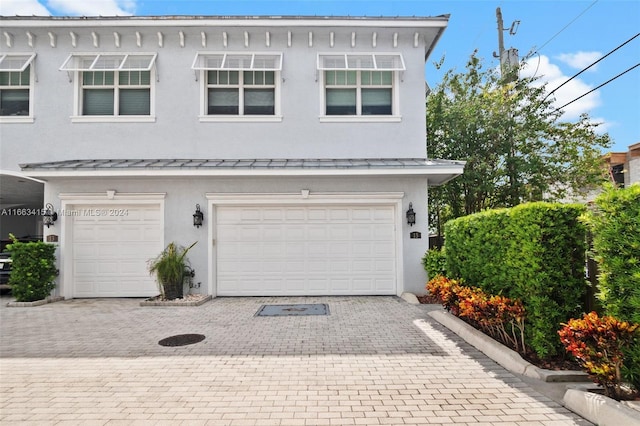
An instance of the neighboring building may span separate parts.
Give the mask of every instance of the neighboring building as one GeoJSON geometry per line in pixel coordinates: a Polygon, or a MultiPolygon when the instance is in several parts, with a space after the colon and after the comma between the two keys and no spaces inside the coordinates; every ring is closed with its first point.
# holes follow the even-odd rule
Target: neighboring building
{"type": "Polygon", "coordinates": [[[640,142],[629,146],[629,150],[626,152],[618,152],[607,154],[605,159],[612,181],[619,185],[626,187],[634,183],[640,183],[640,142]]]}
{"type": "MultiPolygon", "coordinates": [[[[40,197],[39,210],[50,203],[58,219],[43,231],[45,240],[58,242],[60,277],[57,292],[64,297],[142,297],[157,294],[156,285],[146,270],[147,262],[172,241],[184,245],[199,242],[189,253],[199,292],[220,296],[267,295],[350,295],[424,293],[425,273],[419,261],[428,246],[427,187],[441,184],[462,173],[464,162],[427,159],[425,139],[425,62],[447,25],[448,16],[421,18],[227,17],[1,18],[0,79],[2,194],[12,194],[12,205],[27,206],[29,197],[40,197]],[[406,212],[412,207],[416,214],[415,226],[407,223],[406,212]],[[203,226],[193,226],[197,208],[203,213],[203,226]]],[[[41,230],[42,211],[25,211],[25,229],[41,230]]],[[[2,238],[14,227],[2,218],[2,238]]]]}

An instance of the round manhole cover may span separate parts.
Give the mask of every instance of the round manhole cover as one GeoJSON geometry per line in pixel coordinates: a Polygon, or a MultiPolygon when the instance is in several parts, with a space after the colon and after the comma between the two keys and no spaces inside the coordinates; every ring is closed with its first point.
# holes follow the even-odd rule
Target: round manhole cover
{"type": "Polygon", "coordinates": [[[182,346],[194,344],[200,342],[205,339],[205,336],[200,334],[185,334],[181,335],[177,335],[166,338],[159,341],[158,344],[162,346],[173,347],[178,346],[182,346]]]}

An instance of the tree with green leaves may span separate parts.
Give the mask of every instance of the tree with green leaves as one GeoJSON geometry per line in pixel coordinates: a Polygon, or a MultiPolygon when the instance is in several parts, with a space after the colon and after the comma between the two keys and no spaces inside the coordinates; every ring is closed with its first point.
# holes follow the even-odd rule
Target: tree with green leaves
{"type": "Polygon", "coordinates": [[[600,184],[605,178],[601,157],[602,151],[612,145],[608,134],[596,134],[597,125],[585,113],[575,122],[562,121],[562,112],[554,108],[545,88],[536,77],[523,77],[510,82],[502,79],[498,69],[483,69],[482,61],[474,54],[469,59],[465,72],[448,71],[441,82],[427,97],[427,150],[429,158],[442,158],[467,161],[464,174],[443,186],[430,189],[430,222],[440,236],[445,222],[450,219],[492,208],[509,207],[530,201],[555,201],[567,196],[580,194],[600,184]]]}

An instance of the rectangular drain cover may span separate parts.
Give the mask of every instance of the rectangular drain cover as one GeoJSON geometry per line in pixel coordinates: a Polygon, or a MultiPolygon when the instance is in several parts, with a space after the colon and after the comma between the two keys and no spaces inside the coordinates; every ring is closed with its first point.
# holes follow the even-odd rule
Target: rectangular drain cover
{"type": "Polygon", "coordinates": [[[329,315],[329,309],[327,304],[290,304],[288,305],[262,305],[256,314],[256,316],[296,316],[319,315],[329,315]]]}

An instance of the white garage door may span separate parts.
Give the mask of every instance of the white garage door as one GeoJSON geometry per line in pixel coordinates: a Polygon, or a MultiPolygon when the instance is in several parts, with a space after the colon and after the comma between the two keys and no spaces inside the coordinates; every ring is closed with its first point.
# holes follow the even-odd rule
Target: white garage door
{"type": "Polygon", "coordinates": [[[323,206],[238,207],[224,206],[218,207],[216,212],[217,294],[223,296],[293,295],[387,295],[396,294],[396,239],[394,206],[323,206]]]}
{"type": "Polygon", "coordinates": [[[73,207],[73,227],[72,231],[73,257],[73,297],[148,297],[158,294],[157,284],[147,271],[147,261],[156,256],[162,249],[163,241],[160,205],[80,205],[73,207]]]}

